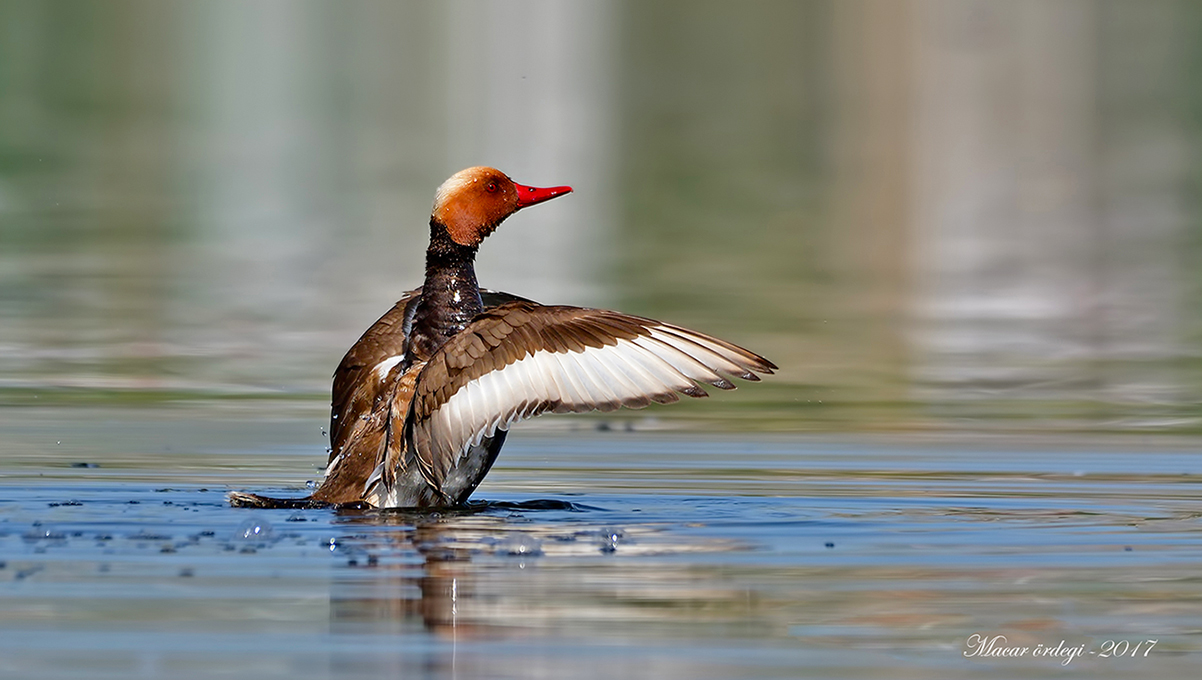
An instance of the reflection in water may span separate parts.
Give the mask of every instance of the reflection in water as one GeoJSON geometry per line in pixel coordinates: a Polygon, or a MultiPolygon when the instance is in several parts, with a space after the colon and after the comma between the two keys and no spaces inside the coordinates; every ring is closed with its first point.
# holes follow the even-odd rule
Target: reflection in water
{"type": "Polygon", "coordinates": [[[344,578],[331,584],[330,617],[333,631],[347,633],[368,630],[399,632],[413,629],[415,624],[438,635],[470,634],[470,630],[457,631],[460,599],[467,603],[475,594],[469,570],[460,568],[456,563],[471,563],[468,551],[438,546],[443,532],[436,521],[419,521],[409,529],[387,534],[387,543],[361,546],[367,554],[362,563],[355,559],[356,569],[347,572],[344,578]],[[392,555],[416,554],[421,561],[415,564],[408,561],[378,561],[381,553],[392,555]]]}
{"type": "Polygon", "coordinates": [[[347,570],[339,571],[331,587],[331,631],[346,633],[413,632],[418,626],[440,637],[459,640],[535,635],[562,635],[588,622],[672,620],[680,609],[711,609],[730,597],[719,592],[683,587],[694,579],[681,569],[662,568],[650,581],[644,565],[615,562],[614,555],[627,558],[748,550],[751,545],[726,538],[686,538],[672,533],[670,525],[623,524],[619,527],[596,524],[590,508],[559,501],[536,501],[519,503],[477,502],[466,512],[415,515],[403,512],[367,513],[358,517],[343,517],[346,528],[368,528],[370,533],[340,541],[339,551],[349,554],[347,570]],[[584,521],[541,522],[534,513],[549,510],[585,513],[584,521]],[[502,510],[508,517],[494,515],[502,510]]]}
{"type": "Polygon", "coordinates": [[[1199,61],[1199,9],[1190,3],[767,0],[746,6],[715,1],[443,3],[130,2],[71,8],[55,3],[0,3],[0,21],[21,38],[0,41],[0,385],[8,402],[26,404],[48,385],[64,398],[171,401],[227,396],[286,397],[317,406],[325,397],[330,369],[357,333],[419,279],[432,189],[455,169],[480,162],[500,167],[526,182],[576,186],[572,199],[512,219],[479,258],[482,283],[549,302],[601,304],[687,325],[759,348],[783,367],[779,379],[749,398],[682,405],[670,417],[788,429],[993,427],[1184,430],[1198,427],[1201,384],[1193,351],[1199,331],[1197,153],[1199,97],[1190,66],[1199,61]]]}
{"type": "Polygon", "coordinates": [[[827,3],[781,3],[759,13],[727,5],[683,25],[665,4],[642,7],[628,29],[641,67],[624,74],[629,101],[623,111],[634,146],[624,191],[634,205],[621,236],[640,245],[628,251],[622,293],[658,316],[765,334],[755,345],[782,359],[782,378],[797,382],[787,400],[758,407],[788,421],[855,429],[906,426],[1186,429],[1198,427],[1199,379],[1191,353],[1198,331],[1198,213],[1189,196],[1196,192],[1198,92],[1182,69],[1199,58],[1198,42],[1178,25],[1197,25],[1198,8],[1181,4],[854,1],[827,3]]]}
{"type": "Polygon", "coordinates": [[[913,299],[916,386],[951,415],[988,412],[990,400],[1094,405],[1086,411],[1065,410],[1109,424],[1168,423],[1180,417],[1195,388],[1179,368],[1193,314],[1186,299],[1192,275],[1171,245],[1186,242],[1191,220],[1173,187],[1185,184],[1191,165],[1177,149],[1187,137],[1181,123],[1153,113],[1179,105],[1174,51],[1111,42],[1091,26],[1113,36],[1172,35],[1172,12],[1151,12],[1134,22],[1137,7],[1090,3],[929,3],[916,6],[913,113],[916,133],[906,141],[915,149],[907,168],[915,187],[908,217],[914,237],[916,293],[913,299]],[[1143,69],[1122,66],[1137,57],[1143,69]]]}

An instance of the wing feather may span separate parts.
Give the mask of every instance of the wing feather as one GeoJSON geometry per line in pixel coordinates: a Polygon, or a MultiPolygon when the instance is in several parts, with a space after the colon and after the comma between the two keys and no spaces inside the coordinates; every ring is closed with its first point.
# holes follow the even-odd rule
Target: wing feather
{"type": "MultiPolygon", "coordinates": [[[[619,355],[624,363],[626,371],[626,378],[636,385],[636,389],[647,397],[648,401],[654,401],[658,403],[669,403],[678,399],[675,395],[677,386],[681,384],[679,373],[676,377],[670,375],[658,377],[648,368],[646,357],[641,349],[633,343],[617,343],[611,351],[619,355]]],[[[686,378],[684,388],[693,384],[686,378]]]]}
{"type": "Polygon", "coordinates": [[[650,336],[633,341],[644,349],[649,351],[669,365],[674,370],[686,377],[698,382],[703,382],[722,389],[731,389],[732,385],[715,371],[684,350],[672,343],[650,336]]]}
{"type": "Polygon", "coordinates": [[[681,394],[696,397],[707,396],[700,383],[728,390],[735,387],[724,375],[757,380],[757,373],[771,374],[777,366],[748,350],[701,333],[639,317],[600,310],[542,305],[518,300],[487,310],[430,357],[417,382],[407,435],[422,472],[436,489],[466,450],[517,421],[548,412],[580,412],[676,402],[681,394]]]}
{"type": "Polygon", "coordinates": [[[653,331],[654,336],[664,339],[670,338],[705,350],[718,369],[730,375],[753,381],[759,379],[752,371],[757,369],[759,357],[729,343],[675,326],[665,326],[653,331]]]}

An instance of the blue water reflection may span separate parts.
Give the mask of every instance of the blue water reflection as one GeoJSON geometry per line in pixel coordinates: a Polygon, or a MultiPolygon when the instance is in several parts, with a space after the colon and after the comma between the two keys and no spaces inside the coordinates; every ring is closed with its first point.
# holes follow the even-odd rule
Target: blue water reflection
{"type": "Polygon", "coordinates": [[[431,191],[451,172],[469,164],[493,163],[526,182],[576,185],[572,198],[514,218],[482,250],[479,273],[484,284],[550,302],[611,305],[697,327],[763,351],[784,369],[756,398],[678,407],[680,417],[730,426],[838,430],[914,428],[1196,431],[1198,421],[1197,210],[1193,207],[1197,94],[1187,73],[1199,45],[1184,29],[1197,12],[1185,4],[1157,3],[1146,11],[1118,3],[755,3],[528,3],[106,3],[79,10],[55,3],[6,2],[0,16],[21,38],[0,43],[0,313],[0,382],[6,403],[82,396],[155,401],[234,396],[319,399],[340,352],[403,291],[418,283],[431,191]]]}

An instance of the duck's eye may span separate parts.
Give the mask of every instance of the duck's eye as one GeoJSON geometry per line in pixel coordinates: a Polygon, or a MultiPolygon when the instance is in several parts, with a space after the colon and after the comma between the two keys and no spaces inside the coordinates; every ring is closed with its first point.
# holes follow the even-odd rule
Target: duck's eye
{"type": "Polygon", "coordinates": [[[486,185],[485,190],[489,193],[494,193],[498,191],[499,187],[495,181],[491,181],[486,185]]]}

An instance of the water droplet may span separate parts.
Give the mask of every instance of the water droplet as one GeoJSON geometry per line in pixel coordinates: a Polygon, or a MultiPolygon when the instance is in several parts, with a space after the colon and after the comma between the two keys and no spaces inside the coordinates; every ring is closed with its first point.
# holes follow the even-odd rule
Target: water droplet
{"type": "Polygon", "coordinates": [[[541,541],[534,537],[524,533],[516,532],[497,543],[496,550],[499,553],[515,556],[536,556],[542,554],[541,541]]]}
{"type": "Polygon", "coordinates": [[[611,553],[616,551],[619,544],[623,538],[623,534],[621,530],[605,528],[600,531],[599,546],[602,553],[611,553]]]}
{"type": "Polygon", "coordinates": [[[254,541],[264,541],[271,538],[273,531],[271,524],[265,520],[257,519],[251,519],[241,524],[235,535],[235,540],[254,541]]]}
{"type": "Polygon", "coordinates": [[[22,535],[22,539],[28,542],[47,541],[64,541],[67,537],[65,533],[49,526],[45,526],[38,522],[34,522],[34,528],[22,535]]]}

